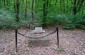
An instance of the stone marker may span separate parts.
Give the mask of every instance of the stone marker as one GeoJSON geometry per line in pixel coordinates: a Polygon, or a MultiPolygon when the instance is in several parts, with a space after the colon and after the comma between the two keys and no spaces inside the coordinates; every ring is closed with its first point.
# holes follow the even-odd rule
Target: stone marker
{"type": "Polygon", "coordinates": [[[43,27],[35,27],[35,28],[31,33],[35,34],[36,33],[45,33],[45,31],[41,28],[43,27]]]}
{"type": "MultiPolygon", "coordinates": [[[[35,29],[31,31],[31,33],[30,37],[34,38],[38,38],[38,37],[42,40],[44,39],[39,37],[45,36],[44,35],[45,33],[45,29],[44,31],[42,27],[35,27],[35,29]]],[[[37,40],[35,39],[29,39],[32,40],[37,40]]]]}

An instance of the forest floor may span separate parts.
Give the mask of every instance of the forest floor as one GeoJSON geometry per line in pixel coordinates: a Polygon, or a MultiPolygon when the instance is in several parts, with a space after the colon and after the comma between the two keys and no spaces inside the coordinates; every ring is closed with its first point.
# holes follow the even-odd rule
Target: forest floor
{"type": "MultiPolygon", "coordinates": [[[[85,55],[85,31],[83,30],[63,30],[61,27],[59,30],[60,44],[60,48],[57,48],[57,42],[56,38],[57,40],[56,33],[53,34],[47,37],[46,36],[46,40],[38,40],[35,42],[29,42],[29,39],[20,35],[18,35],[18,51],[16,54],[15,49],[15,34],[14,30],[4,31],[0,31],[0,55],[85,55]]],[[[21,33],[24,33],[25,31],[26,30],[23,29],[19,30],[21,33]]],[[[49,27],[50,31],[54,30],[54,28],[50,28],[49,27]]],[[[46,31],[46,32],[50,33],[47,31],[46,31]]],[[[47,30],[46,28],[45,30],[47,30]]]]}

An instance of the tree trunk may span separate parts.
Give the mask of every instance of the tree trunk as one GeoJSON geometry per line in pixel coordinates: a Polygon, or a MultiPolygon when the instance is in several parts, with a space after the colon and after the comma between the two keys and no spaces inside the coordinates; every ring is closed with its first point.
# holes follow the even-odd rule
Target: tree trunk
{"type": "Polygon", "coordinates": [[[73,12],[74,16],[75,15],[81,10],[82,5],[84,1],[85,0],[80,0],[76,1],[78,0],[74,0],[73,12]]]}
{"type": "Polygon", "coordinates": [[[84,0],[79,0],[78,4],[79,4],[79,6],[77,10],[78,13],[80,11],[82,6],[84,2],[84,0]],[[79,3],[79,2],[80,2],[81,3],[79,3]]]}
{"type": "Polygon", "coordinates": [[[46,25],[45,22],[46,24],[46,0],[43,0],[43,27],[47,26],[46,25]]]}
{"type": "Polygon", "coordinates": [[[32,0],[32,20],[34,20],[34,0],[32,0]]]}
{"type": "Polygon", "coordinates": [[[25,11],[25,18],[27,18],[27,7],[28,1],[26,0],[26,4],[25,11]]]}
{"type": "Polygon", "coordinates": [[[76,15],[77,10],[76,5],[76,1],[78,0],[74,0],[73,10],[73,14],[76,15]]]}
{"type": "Polygon", "coordinates": [[[4,2],[4,6],[6,6],[6,0],[2,1],[4,2]]]}
{"type": "Polygon", "coordinates": [[[58,0],[55,1],[55,5],[56,7],[57,3],[58,0]]]}
{"type": "Polygon", "coordinates": [[[19,3],[20,5],[19,0],[16,0],[16,22],[20,21],[19,20],[19,3]]]}

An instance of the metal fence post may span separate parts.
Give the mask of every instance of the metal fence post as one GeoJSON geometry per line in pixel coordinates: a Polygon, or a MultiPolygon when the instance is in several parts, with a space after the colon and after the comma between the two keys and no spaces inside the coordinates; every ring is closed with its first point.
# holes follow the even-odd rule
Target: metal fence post
{"type": "Polygon", "coordinates": [[[56,27],[57,35],[57,43],[59,49],[59,29],[60,28],[56,27]]]}
{"type": "Polygon", "coordinates": [[[16,28],[15,30],[15,43],[16,53],[18,51],[17,48],[17,34],[18,30],[16,28]]]}

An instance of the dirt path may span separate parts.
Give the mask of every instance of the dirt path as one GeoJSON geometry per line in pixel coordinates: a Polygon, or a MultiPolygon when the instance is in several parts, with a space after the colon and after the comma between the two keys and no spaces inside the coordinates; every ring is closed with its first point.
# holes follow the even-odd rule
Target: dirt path
{"type": "MultiPolygon", "coordinates": [[[[18,51],[19,52],[15,53],[15,42],[14,35],[14,31],[0,31],[0,55],[58,55],[58,51],[55,51],[58,49],[57,46],[56,33],[47,37],[45,40],[38,40],[33,42],[29,42],[29,39],[20,35],[18,35],[18,51]]],[[[85,55],[85,31],[83,30],[64,30],[60,29],[59,31],[60,41],[60,50],[59,53],[60,51],[59,55],[85,55]]],[[[19,31],[24,33],[26,31],[23,30],[21,30],[19,31]]],[[[51,31],[53,30],[51,29],[50,29],[51,31]]]]}

